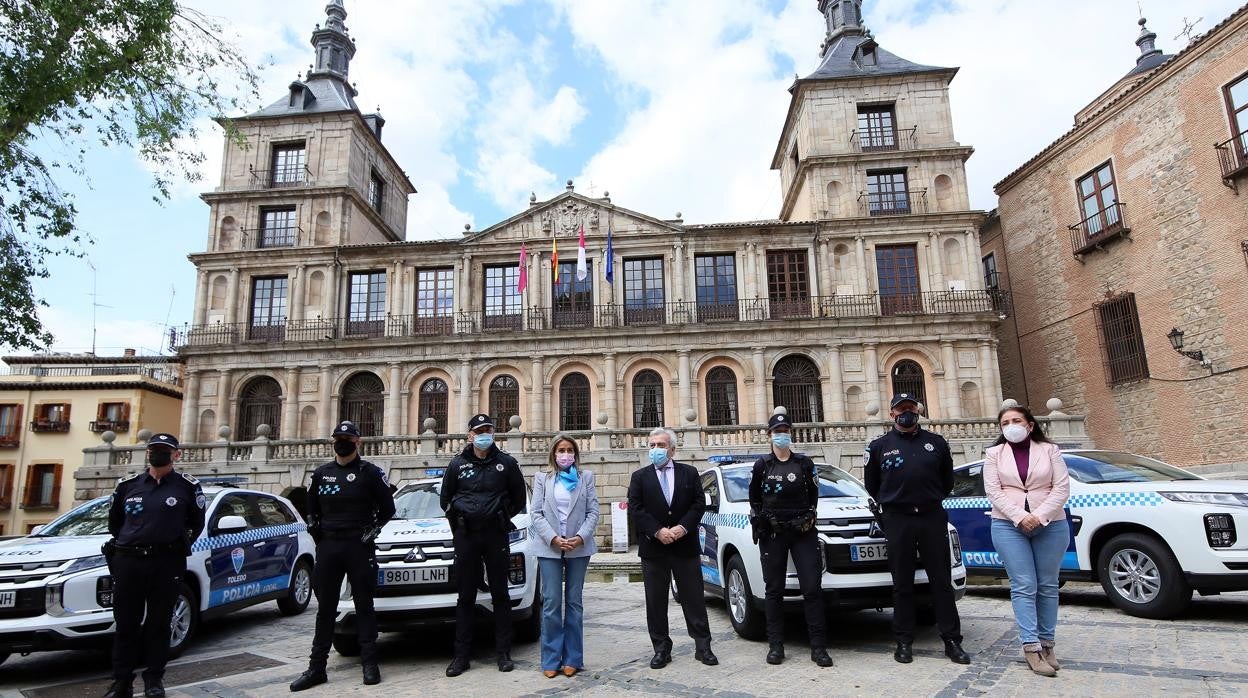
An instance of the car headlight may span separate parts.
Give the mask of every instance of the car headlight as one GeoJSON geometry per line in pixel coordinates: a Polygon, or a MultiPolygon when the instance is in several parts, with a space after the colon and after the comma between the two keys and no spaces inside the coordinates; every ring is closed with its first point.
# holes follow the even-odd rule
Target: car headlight
{"type": "Polygon", "coordinates": [[[508,543],[513,545],[527,539],[527,528],[525,529],[519,529],[508,532],[508,543]]]}
{"type": "Polygon", "coordinates": [[[1171,501],[1177,502],[1221,506],[1227,506],[1248,507],[1248,494],[1209,492],[1158,492],[1161,496],[1171,501]]]}
{"type": "Polygon", "coordinates": [[[63,573],[63,575],[106,566],[107,561],[104,555],[90,556],[92,557],[81,558],[73,562],[63,573]]]}

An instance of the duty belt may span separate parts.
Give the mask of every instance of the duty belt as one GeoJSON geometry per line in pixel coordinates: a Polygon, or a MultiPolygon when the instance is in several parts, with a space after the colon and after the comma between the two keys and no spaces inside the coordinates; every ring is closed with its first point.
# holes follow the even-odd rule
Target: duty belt
{"type": "Polygon", "coordinates": [[[915,515],[927,513],[938,510],[943,506],[939,504],[931,505],[895,504],[883,504],[882,507],[884,512],[891,513],[898,513],[902,514],[915,515]]]}
{"type": "Polygon", "coordinates": [[[129,545],[117,543],[115,547],[116,553],[120,555],[138,557],[149,557],[157,555],[174,553],[185,554],[185,544],[181,541],[173,541],[168,543],[150,544],[137,544],[129,545]]]}

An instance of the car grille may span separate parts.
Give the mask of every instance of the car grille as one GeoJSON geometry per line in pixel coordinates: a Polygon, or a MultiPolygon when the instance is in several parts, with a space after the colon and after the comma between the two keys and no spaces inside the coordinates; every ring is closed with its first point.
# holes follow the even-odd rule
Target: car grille
{"type": "Polygon", "coordinates": [[[409,543],[387,544],[379,544],[375,555],[376,561],[380,564],[396,562],[404,562],[409,554],[419,552],[419,561],[430,560],[441,560],[452,561],[454,557],[453,541],[449,540],[440,541],[428,541],[414,545],[409,543]]]}
{"type": "Polygon", "coordinates": [[[817,519],[816,527],[820,533],[831,538],[853,539],[870,537],[871,525],[875,519],[868,517],[864,518],[839,518],[817,519]]]}
{"type": "Polygon", "coordinates": [[[72,561],[69,560],[42,562],[0,564],[0,584],[24,584],[36,581],[43,581],[56,575],[72,561]]]}
{"type": "Polygon", "coordinates": [[[7,619],[37,617],[45,613],[45,587],[35,587],[16,590],[16,601],[14,607],[0,608],[0,619],[7,619]]]}

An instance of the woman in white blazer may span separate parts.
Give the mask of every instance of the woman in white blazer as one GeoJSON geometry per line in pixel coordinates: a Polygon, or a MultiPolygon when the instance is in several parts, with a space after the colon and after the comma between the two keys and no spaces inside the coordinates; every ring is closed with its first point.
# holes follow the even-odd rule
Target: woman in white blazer
{"type": "Polygon", "coordinates": [[[1010,582],[1012,603],[1025,659],[1033,672],[1052,678],[1060,667],[1054,651],[1058,606],[1059,570],[1071,537],[1064,508],[1069,497],[1068,471],[1058,446],[1049,441],[1027,407],[1015,406],[1001,410],[998,419],[1003,435],[987,450],[983,474],[986,493],[992,505],[991,534],[995,549],[1004,563],[1010,582]]]}
{"type": "Polygon", "coordinates": [[[584,667],[583,614],[582,592],[590,556],[596,551],[595,532],[600,513],[595,488],[593,472],[579,469],[579,449],[575,440],[560,433],[551,443],[547,471],[535,473],[533,492],[530,532],[532,550],[538,559],[542,594],[541,659],[543,674],[551,679],[561,672],[570,678],[584,667]]]}

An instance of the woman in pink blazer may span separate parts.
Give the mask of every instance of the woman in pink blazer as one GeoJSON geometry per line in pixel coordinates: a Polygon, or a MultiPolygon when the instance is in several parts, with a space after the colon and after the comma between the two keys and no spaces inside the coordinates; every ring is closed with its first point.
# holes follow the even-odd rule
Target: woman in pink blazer
{"type": "Polygon", "coordinates": [[[1069,495],[1068,471],[1058,446],[1049,441],[1027,407],[1015,406],[1001,410],[998,419],[1003,435],[987,450],[983,474],[986,493],[992,505],[991,533],[994,546],[1004,564],[1010,581],[1011,599],[1025,658],[1033,673],[1053,677],[1060,666],[1054,652],[1055,631],[1057,622],[1059,570],[1070,536],[1064,508],[1069,495]]]}

